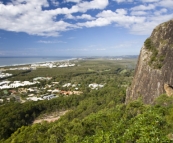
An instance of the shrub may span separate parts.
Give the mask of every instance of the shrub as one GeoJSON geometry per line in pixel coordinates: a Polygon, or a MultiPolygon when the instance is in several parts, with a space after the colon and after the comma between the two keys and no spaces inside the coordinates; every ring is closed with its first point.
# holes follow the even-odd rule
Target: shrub
{"type": "Polygon", "coordinates": [[[147,38],[145,42],[144,43],[144,44],[146,48],[147,49],[152,52],[149,62],[148,61],[149,66],[153,67],[155,69],[159,69],[163,66],[163,62],[165,58],[166,57],[161,54],[159,56],[159,53],[157,49],[154,45],[151,39],[149,38],[147,38]]]}

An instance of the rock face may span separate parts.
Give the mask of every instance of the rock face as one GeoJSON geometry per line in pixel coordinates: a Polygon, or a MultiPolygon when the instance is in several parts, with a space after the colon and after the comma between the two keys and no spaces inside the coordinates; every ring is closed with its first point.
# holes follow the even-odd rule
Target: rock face
{"type": "Polygon", "coordinates": [[[165,90],[169,89],[169,93],[167,92],[167,94],[171,95],[173,90],[169,88],[173,87],[173,20],[171,20],[162,24],[161,24],[154,29],[151,35],[145,42],[141,50],[135,72],[135,75],[131,85],[127,90],[126,95],[126,103],[132,100],[139,99],[137,98],[141,97],[145,103],[149,104],[153,102],[155,98],[162,94],[166,92],[165,90]]]}
{"type": "Polygon", "coordinates": [[[167,95],[170,96],[172,96],[173,94],[173,87],[167,84],[164,84],[164,90],[165,90],[167,95]]]}

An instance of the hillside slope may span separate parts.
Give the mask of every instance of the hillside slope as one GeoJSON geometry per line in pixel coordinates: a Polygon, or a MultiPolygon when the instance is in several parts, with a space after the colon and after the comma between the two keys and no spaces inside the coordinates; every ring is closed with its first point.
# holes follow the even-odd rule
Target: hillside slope
{"type": "Polygon", "coordinates": [[[127,90],[126,95],[126,103],[130,101],[130,100],[134,100],[140,97],[142,97],[143,101],[146,103],[152,103],[156,97],[166,92],[163,86],[167,84],[171,86],[173,85],[173,31],[173,20],[171,20],[162,24],[161,24],[154,29],[151,35],[145,42],[141,50],[135,72],[135,75],[131,85],[127,90]]]}

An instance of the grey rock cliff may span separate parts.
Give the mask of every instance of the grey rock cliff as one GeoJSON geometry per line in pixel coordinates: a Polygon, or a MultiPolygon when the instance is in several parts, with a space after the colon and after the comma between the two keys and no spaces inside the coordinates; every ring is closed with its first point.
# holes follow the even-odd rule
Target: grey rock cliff
{"type": "Polygon", "coordinates": [[[143,46],[141,50],[137,65],[135,70],[135,74],[131,85],[127,90],[126,95],[126,103],[132,100],[138,99],[140,97],[142,98],[144,102],[148,104],[153,102],[155,98],[164,93],[166,93],[164,86],[166,84],[170,84],[168,85],[173,86],[173,20],[171,20],[162,24],[161,24],[154,29],[148,41],[143,46]]]}

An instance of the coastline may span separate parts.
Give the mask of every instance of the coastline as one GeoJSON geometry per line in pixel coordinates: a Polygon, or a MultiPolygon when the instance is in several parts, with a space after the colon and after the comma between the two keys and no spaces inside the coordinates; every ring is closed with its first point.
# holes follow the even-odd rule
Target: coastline
{"type": "MultiPolygon", "coordinates": [[[[7,63],[9,64],[5,64],[3,65],[0,61],[0,68],[7,68],[12,67],[25,66],[29,66],[33,64],[37,64],[52,63],[65,62],[75,60],[79,58],[69,57],[60,57],[60,58],[58,57],[54,59],[54,57],[52,58],[47,58],[33,57],[36,58],[38,61],[33,61],[29,62],[19,63],[20,61],[17,63],[12,63],[11,61],[11,64],[7,63]],[[43,61],[39,61],[40,59],[43,61]],[[42,59],[46,59],[45,61],[42,59]],[[51,60],[48,60],[49,59],[51,60]]],[[[0,59],[9,59],[7,60],[11,59],[10,60],[14,58],[19,59],[34,59],[31,57],[0,57],[0,59]]]]}

